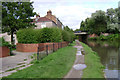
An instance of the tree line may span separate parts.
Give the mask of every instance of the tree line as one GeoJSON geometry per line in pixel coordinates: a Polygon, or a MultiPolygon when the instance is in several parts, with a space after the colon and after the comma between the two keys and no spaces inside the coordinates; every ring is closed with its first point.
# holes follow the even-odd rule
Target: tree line
{"type": "Polygon", "coordinates": [[[100,35],[102,33],[115,33],[113,34],[118,33],[120,32],[120,27],[119,29],[120,26],[118,25],[119,21],[120,20],[118,20],[120,16],[119,9],[117,8],[114,9],[112,8],[109,9],[108,8],[106,12],[101,10],[98,10],[94,13],[92,13],[90,18],[86,18],[84,22],[83,20],[80,25],[80,29],[75,30],[78,31],[85,31],[89,33],[89,34],[93,34],[94,33],[100,35]]]}

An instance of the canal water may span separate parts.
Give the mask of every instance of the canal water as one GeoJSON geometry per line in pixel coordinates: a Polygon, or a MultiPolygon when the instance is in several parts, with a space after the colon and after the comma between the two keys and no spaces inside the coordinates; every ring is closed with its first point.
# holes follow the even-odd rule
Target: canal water
{"type": "Polygon", "coordinates": [[[98,41],[100,42],[96,41],[98,42],[94,41],[89,41],[87,42],[88,46],[89,46],[93,49],[92,50],[97,52],[100,57],[101,61],[101,63],[105,66],[105,70],[104,71],[107,78],[119,78],[119,80],[120,80],[120,62],[119,64],[120,60],[120,42],[112,42],[98,41]]]}

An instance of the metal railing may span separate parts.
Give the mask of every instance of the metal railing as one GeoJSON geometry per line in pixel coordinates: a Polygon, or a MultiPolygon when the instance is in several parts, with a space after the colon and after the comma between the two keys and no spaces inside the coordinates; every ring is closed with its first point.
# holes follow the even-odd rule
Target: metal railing
{"type": "Polygon", "coordinates": [[[49,55],[51,53],[56,51],[60,48],[66,47],[69,43],[64,43],[60,42],[62,43],[58,42],[60,43],[55,43],[47,44],[40,46],[42,45],[38,46],[37,56],[37,60],[41,60],[45,57],[49,55]]]}

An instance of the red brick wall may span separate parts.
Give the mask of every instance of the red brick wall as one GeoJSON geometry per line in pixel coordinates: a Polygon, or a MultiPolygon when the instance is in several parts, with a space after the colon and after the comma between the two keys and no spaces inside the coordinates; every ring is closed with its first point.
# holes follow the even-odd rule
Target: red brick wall
{"type": "Polygon", "coordinates": [[[28,44],[17,43],[16,48],[17,51],[22,52],[37,52],[38,48],[38,45],[40,46],[41,45],[45,45],[43,43],[39,44],[28,44]]]}
{"type": "MultiPolygon", "coordinates": [[[[43,51],[46,50],[46,45],[48,45],[48,50],[53,50],[53,43],[45,43],[31,44],[27,44],[17,43],[16,48],[17,51],[22,52],[37,52],[38,50],[38,46],[41,46],[39,50],[39,51],[43,51]]],[[[62,42],[60,43],[59,44],[59,48],[61,48],[61,43],[62,43],[62,47],[64,47],[68,45],[68,42],[62,42]]],[[[58,48],[58,43],[54,43],[54,50],[57,50],[58,48]]]]}
{"type": "Polygon", "coordinates": [[[0,48],[0,58],[3,57],[5,57],[9,56],[10,50],[8,47],[4,46],[3,46],[1,47],[0,48]]]}

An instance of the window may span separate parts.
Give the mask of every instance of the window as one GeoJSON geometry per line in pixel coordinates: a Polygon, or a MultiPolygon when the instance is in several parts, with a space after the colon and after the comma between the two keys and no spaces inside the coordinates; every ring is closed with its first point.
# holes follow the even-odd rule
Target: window
{"type": "Polygon", "coordinates": [[[42,28],[46,27],[46,23],[44,22],[41,23],[41,28],[42,28]]]}

